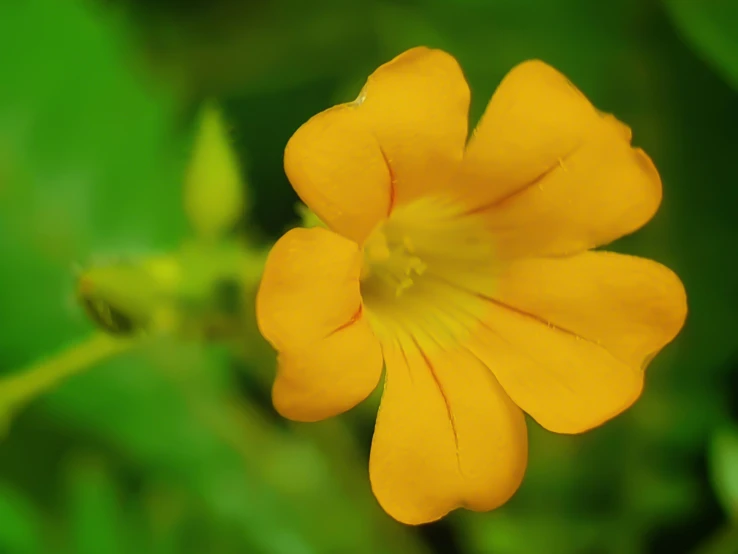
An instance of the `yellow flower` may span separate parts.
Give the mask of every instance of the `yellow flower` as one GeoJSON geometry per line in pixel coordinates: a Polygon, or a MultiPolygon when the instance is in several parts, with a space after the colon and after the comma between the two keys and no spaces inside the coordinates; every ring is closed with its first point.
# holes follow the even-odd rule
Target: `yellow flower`
{"type": "Polygon", "coordinates": [[[371,486],[381,506],[397,520],[414,525],[434,520],[459,507],[480,511],[498,507],[510,498],[522,480],[528,458],[524,411],[546,428],[557,433],[579,433],[598,426],[629,407],[641,393],[646,365],[680,330],[687,314],[683,284],[669,269],[647,259],[593,250],[639,228],[653,216],[661,200],[660,175],[644,151],[630,147],[631,130],[612,116],[598,112],[566,78],[541,61],[528,61],[514,68],[500,84],[474,134],[468,139],[469,88],[455,59],[441,51],[415,47],[380,67],[370,78],[356,101],[329,109],[307,121],[292,137],[285,151],[285,169],[295,191],[328,227],[291,230],[276,243],[269,257],[256,303],[260,330],[280,354],[272,401],[279,412],[292,420],[315,421],[346,411],[370,395],[387,367],[369,463],[371,486]]]}

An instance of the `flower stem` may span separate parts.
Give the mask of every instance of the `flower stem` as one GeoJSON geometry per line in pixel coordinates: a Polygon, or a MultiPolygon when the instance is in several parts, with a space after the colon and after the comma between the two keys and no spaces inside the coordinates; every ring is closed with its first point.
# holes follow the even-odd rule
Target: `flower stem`
{"type": "Polygon", "coordinates": [[[15,413],[39,395],[46,393],[68,377],[88,369],[102,361],[128,350],[137,343],[133,340],[122,340],[100,333],[81,343],[77,344],[50,358],[36,363],[27,368],[0,378],[0,432],[6,432],[11,420],[15,413]]]}

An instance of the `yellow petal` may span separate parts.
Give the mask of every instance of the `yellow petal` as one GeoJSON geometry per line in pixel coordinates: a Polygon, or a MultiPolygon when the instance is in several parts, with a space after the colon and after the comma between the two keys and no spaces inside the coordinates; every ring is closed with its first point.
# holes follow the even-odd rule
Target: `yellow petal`
{"type": "Polygon", "coordinates": [[[686,295],[682,283],[671,270],[651,260],[608,252],[588,252],[567,258],[529,259],[512,263],[498,279],[495,297],[506,304],[598,344],[631,367],[644,369],[649,361],[676,336],[683,326],[687,314],[686,295]]]}
{"type": "Polygon", "coordinates": [[[400,349],[385,346],[386,380],[370,455],[370,477],[373,490],[380,504],[395,519],[408,524],[419,524],[437,520],[455,508],[463,507],[478,511],[491,510],[506,502],[518,488],[524,474],[527,458],[527,436],[522,412],[511,402],[491,373],[480,361],[465,351],[442,351],[428,358],[417,348],[400,349]]]}
{"type": "Polygon", "coordinates": [[[396,203],[403,203],[422,193],[428,193],[435,189],[453,186],[449,172],[452,162],[457,163],[462,158],[468,133],[468,117],[470,93],[461,68],[452,56],[440,50],[418,47],[407,51],[377,69],[369,78],[358,100],[361,104],[359,109],[379,142],[390,166],[394,182],[396,203]]]}
{"type": "Polygon", "coordinates": [[[464,166],[467,176],[462,193],[473,211],[484,213],[494,233],[499,258],[575,253],[610,242],[641,227],[653,216],[661,201],[661,181],[653,164],[644,151],[630,147],[630,129],[609,115],[600,113],[565,77],[543,62],[531,61],[516,67],[503,81],[491,101],[467,149],[464,166]]]}
{"type": "Polygon", "coordinates": [[[354,105],[340,105],[316,115],[298,129],[288,142],[284,157],[285,172],[299,197],[313,212],[332,229],[346,237],[360,243],[366,238],[379,221],[386,217],[390,209],[391,183],[390,172],[378,142],[354,105]]]}
{"type": "Polygon", "coordinates": [[[283,352],[279,356],[277,374],[272,393],[273,403],[277,411],[283,416],[296,421],[318,421],[347,411],[365,399],[377,386],[382,371],[382,355],[380,346],[364,318],[358,318],[338,331],[300,350],[283,352]]]}
{"type": "Polygon", "coordinates": [[[309,229],[299,228],[291,230],[278,240],[268,256],[256,301],[257,319],[261,333],[278,351],[297,350],[331,334],[353,319],[361,310],[361,300],[359,282],[362,260],[361,252],[356,244],[327,229],[317,227],[309,229]]]}
{"type": "Polygon", "coordinates": [[[555,432],[576,433],[598,426],[628,408],[641,394],[645,366],[680,331],[686,316],[686,298],[681,282],[669,269],[649,260],[606,252],[589,252],[568,258],[523,260],[511,264],[497,281],[495,299],[488,299],[489,304],[481,325],[473,333],[468,346],[492,370],[503,387],[514,401],[544,427],[555,432]]]}
{"type": "Polygon", "coordinates": [[[468,129],[469,90],[457,62],[443,51],[415,47],[378,68],[369,78],[356,101],[334,107],[310,119],[290,139],[285,152],[285,170],[297,194],[330,228],[361,244],[377,223],[387,217],[393,206],[434,190],[446,188],[454,184],[455,166],[462,158],[468,129]]]}
{"type": "Polygon", "coordinates": [[[504,307],[495,306],[489,309],[484,325],[467,344],[470,350],[488,365],[513,401],[549,431],[563,433],[579,433],[600,425],[628,408],[639,397],[643,384],[643,372],[619,361],[598,345],[559,328],[552,327],[526,314],[514,312],[504,307]]]}
{"type": "Polygon", "coordinates": [[[274,405],[281,414],[294,420],[313,421],[338,414],[352,407],[369,395],[379,380],[382,367],[381,349],[364,318],[359,289],[359,275],[361,267],[361,254],[355,243],[323,228],[291,230],[278,241],[270,253],[257,297],[257,320],[262,334],[279,352],[278,371],[273,390],[274,405]]]}

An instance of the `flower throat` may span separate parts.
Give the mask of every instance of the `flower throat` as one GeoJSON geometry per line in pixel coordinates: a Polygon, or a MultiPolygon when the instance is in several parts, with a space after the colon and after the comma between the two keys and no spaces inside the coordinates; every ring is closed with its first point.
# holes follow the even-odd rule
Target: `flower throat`
{"type": "Polygon", "coordinates": [[[480,311],[480,295],[490,294],[494,279],[490,278],[493,261],[491,241],[480,219],[463,214],[463,206],[437,198],[426,198],[396,207],[387,219],[378,225],[364,244],[361,280],[361,294],[373,328],[381,335],[432,336],[435,342],[446,342],[442,337],[457,336],[472,327],[480,311]]]}

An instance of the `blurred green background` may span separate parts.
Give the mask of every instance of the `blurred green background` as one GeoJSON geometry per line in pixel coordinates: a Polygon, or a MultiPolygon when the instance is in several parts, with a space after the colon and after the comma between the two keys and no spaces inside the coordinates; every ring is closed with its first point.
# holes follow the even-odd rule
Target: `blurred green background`
{"type": "Polygon", "coordinates": [[[189,234],[182,204],[182,184],[199,105],[213,96],[223,105],[251,199],[240,230],[265,247],[298,220],[295,197],[282,171],[282,149],[290,136],[307,118],[335,103],[354,98],[369,72],[405,49],[420,44],[446,49],[460,60],[472,88],[475,120],[502,76],[517,62],[538,57],[559,68],[601,108],[627,122],[661,171],[665,192],[662,208],[648,227],[611,247],[662,261],[682,276],[690,298],[690,315],[684,333],[650,366],[644,395],[625,415],[583,436],[556,436],[530,424],[530,466],[521,490],[506,506],[490,514],[455,513],[442,522],[418,528],[402,527],[380,511],[370,492],[366,467],[373,422],[373,401],[335,420],[305,426],[279,419],[268,402],[274,357],[251,326],[239,348],[164,339],[70,377],[17,413],[0,445],[0,554],[66,553],[83,554],[434,554],[738,554],[738,0],[64,0],[0,0],[0,375],[15,375],[85,339],[95,332],[74,299],[74,267],[104,259],[173,251],[189,234]]]}

